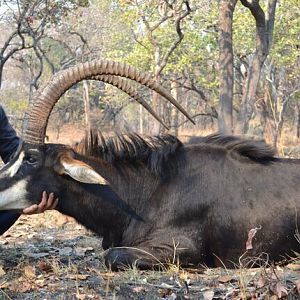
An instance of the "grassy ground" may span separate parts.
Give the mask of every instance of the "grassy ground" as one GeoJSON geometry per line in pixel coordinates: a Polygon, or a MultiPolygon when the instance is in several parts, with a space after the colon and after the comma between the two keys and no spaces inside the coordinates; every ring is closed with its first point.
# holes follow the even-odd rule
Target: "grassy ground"
{"type": "Polygon", "coordinates": [[[104,266],[102,258],[101,240],[78,224],[73,219],[69,219],[53,211],[42,215],[30,216],[22,216],[17,223],[5,235],[0,238],[0,299],[95,299],[249,299],[270,299],[274,300],[279,298],[300,299],[299,293],[300,285],[300,263],[295,262],[287,267],[261,268],[252,269],[240,268],[233,270],[204,268],[195,270],[184,270],[174,265],[167,268],[164,272],[144,271],[139,271],[135,269],[115,273],[111,272],[104,266]]]}

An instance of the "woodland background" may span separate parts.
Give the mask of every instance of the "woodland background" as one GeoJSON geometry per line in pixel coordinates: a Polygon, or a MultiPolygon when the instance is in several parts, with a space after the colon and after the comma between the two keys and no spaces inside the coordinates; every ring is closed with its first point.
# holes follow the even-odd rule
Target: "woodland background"
{"type": "MultiPolygon", "coordinates": [[[[245,134],[265,139],[285,155],[294,155],[288,145],[299,145],[300,128],[300,0],[221,0],[217,1],[201,0],[112,0],[0,0],[0,98],[12,122],[20,134],[23,114],[35,90],[55,73],[77,63],[97,58],[113,60],[130,64],[143,71],[152,72],[156,80],[161,82],[187,110],[195,120],[196,126],[190,123],[164,100],[146,90],[138,90],[171,127],[170,132],[177,135],[203,134],[219,130],[225,133],[245,134]]],[[[93,126],[106,130],[136,131],[142,134],[158,134],[164,130],[144,109],[122,92],[111,86],[98,81],[86,81],[70,89],[61,99],[53,112],[50,125],[58,137],[66,123],[77,128],[93,126]]]]}
{"type": "MultiPolygon", "coordinates": [[[[14,127],[21,135],[23,115],[34,92],[54,74],[77,63],[99,58],[128,63],[143,71],[152,72],[155,79],[164,85],[194,118],[196,125],[190,123],[164,100],[146,90],[138,90],[171,127],[170,132],[185,139],[193,135],[201,135],[219,130],[224,133],[244,134],[265,140],[277,148],[279,154],[300,157],[300,6],[299,0],[142,0],[0,0],[0,102],[5,108],[14,127]]],[[[176,263],[162,272],[140,271],[135,268],[123,272],[113,273],[105,267],[101,256],[100,239],[71,220],[50,210],[43,216],[22,216],[16,225],[0,238],[0,299],[171,299],[300,299],[299,258],[286,266],[269,267],[268,260],[257,258],[256,263],[261,259],[261,268],[248,270],[253,262],[241,262],[236,270],[219,269],[183,270],[176,263]]],[[[79,138],[85,128],[97,126],[103,131],[134,131],[144,134],[156,134],[165,131],[145,110],[122,92],[111,86],[97,81],[84,81],[67,91],[53,111],[47,133],[50,139],[67,143],[79,138]]]]}

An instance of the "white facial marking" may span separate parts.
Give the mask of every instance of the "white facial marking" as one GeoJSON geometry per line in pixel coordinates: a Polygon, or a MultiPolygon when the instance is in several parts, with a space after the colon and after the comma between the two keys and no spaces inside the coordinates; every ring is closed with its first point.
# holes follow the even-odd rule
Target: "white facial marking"
{"type": "Polygon", "coordinates": [[[18,159],[15,161],[13,165],[12,165],[5,171],[1,174],[0,178],[9,177],[13,177],[18,171],[21,165],[22,165],[23,159],[25,155],[23,151],[19,154],[19,155],[18,159]]]}
{"type": "Polygon", "coordinates": [[[26,200],[27,193],[26,190],[27,180],[23,179],[4,191],[0,191],[0,210],[18,209],[22,209],[27,207],[31,205],[31,203],[30,202],[26,200]]]}

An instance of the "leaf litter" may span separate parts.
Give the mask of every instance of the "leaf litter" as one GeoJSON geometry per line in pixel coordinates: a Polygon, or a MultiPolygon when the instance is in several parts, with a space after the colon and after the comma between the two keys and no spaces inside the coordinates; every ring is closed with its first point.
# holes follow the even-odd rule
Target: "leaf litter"
{"type": "MultiPolygon", "coordinates": [[[[30,300],[35,299],[98,299],[166,299],[170,300],[189,299],[202,299],[206,300],[221,299],[300,299],[300,278],[299,261],[294,261],[285,267],[272,267],[266,268],[226,270],[222,268],[210,269],[203,267],[199,269],[182,269],[177,266],[173,266],[163,271],[140,271],[134,268],[121,272],[113,272],[105,267],[102,257],[101,239],[78,224],[72,218],[68,218],[54,211],[50,211],[41,215],[21,216],[18,222],[10,230],[0,237],[0,299],[30,300]]],[[[253,235],[249,235],[247,247],[251,248],[253,235]]]]}

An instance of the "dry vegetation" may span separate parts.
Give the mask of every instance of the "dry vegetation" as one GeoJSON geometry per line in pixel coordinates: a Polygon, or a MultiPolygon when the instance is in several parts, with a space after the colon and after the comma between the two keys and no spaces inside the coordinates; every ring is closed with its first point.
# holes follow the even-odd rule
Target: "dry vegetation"
{"type": "Polygon", "coordinates": [[[139,271],[135,268],[122,272],[113,273],[104,266],[102,258],[101,240],[78,224],[73,219],[69,219],[53,211],[42,215],[28,216],[22,216],[19,220],[0,240],[1,249],[0,256],[0,299],[106,299],[222,299],[269,299],[287,298],[288,293],[290,299],[299,299],[300,285],[300,262],[295,261],[284,267],[268,267],[264,259],[261,260],[261,268],[250,269],[238,266],[236,270],[200,268],[195,270],[183,270],[175,264],[168,267],[163,271],[139,271]]]}

